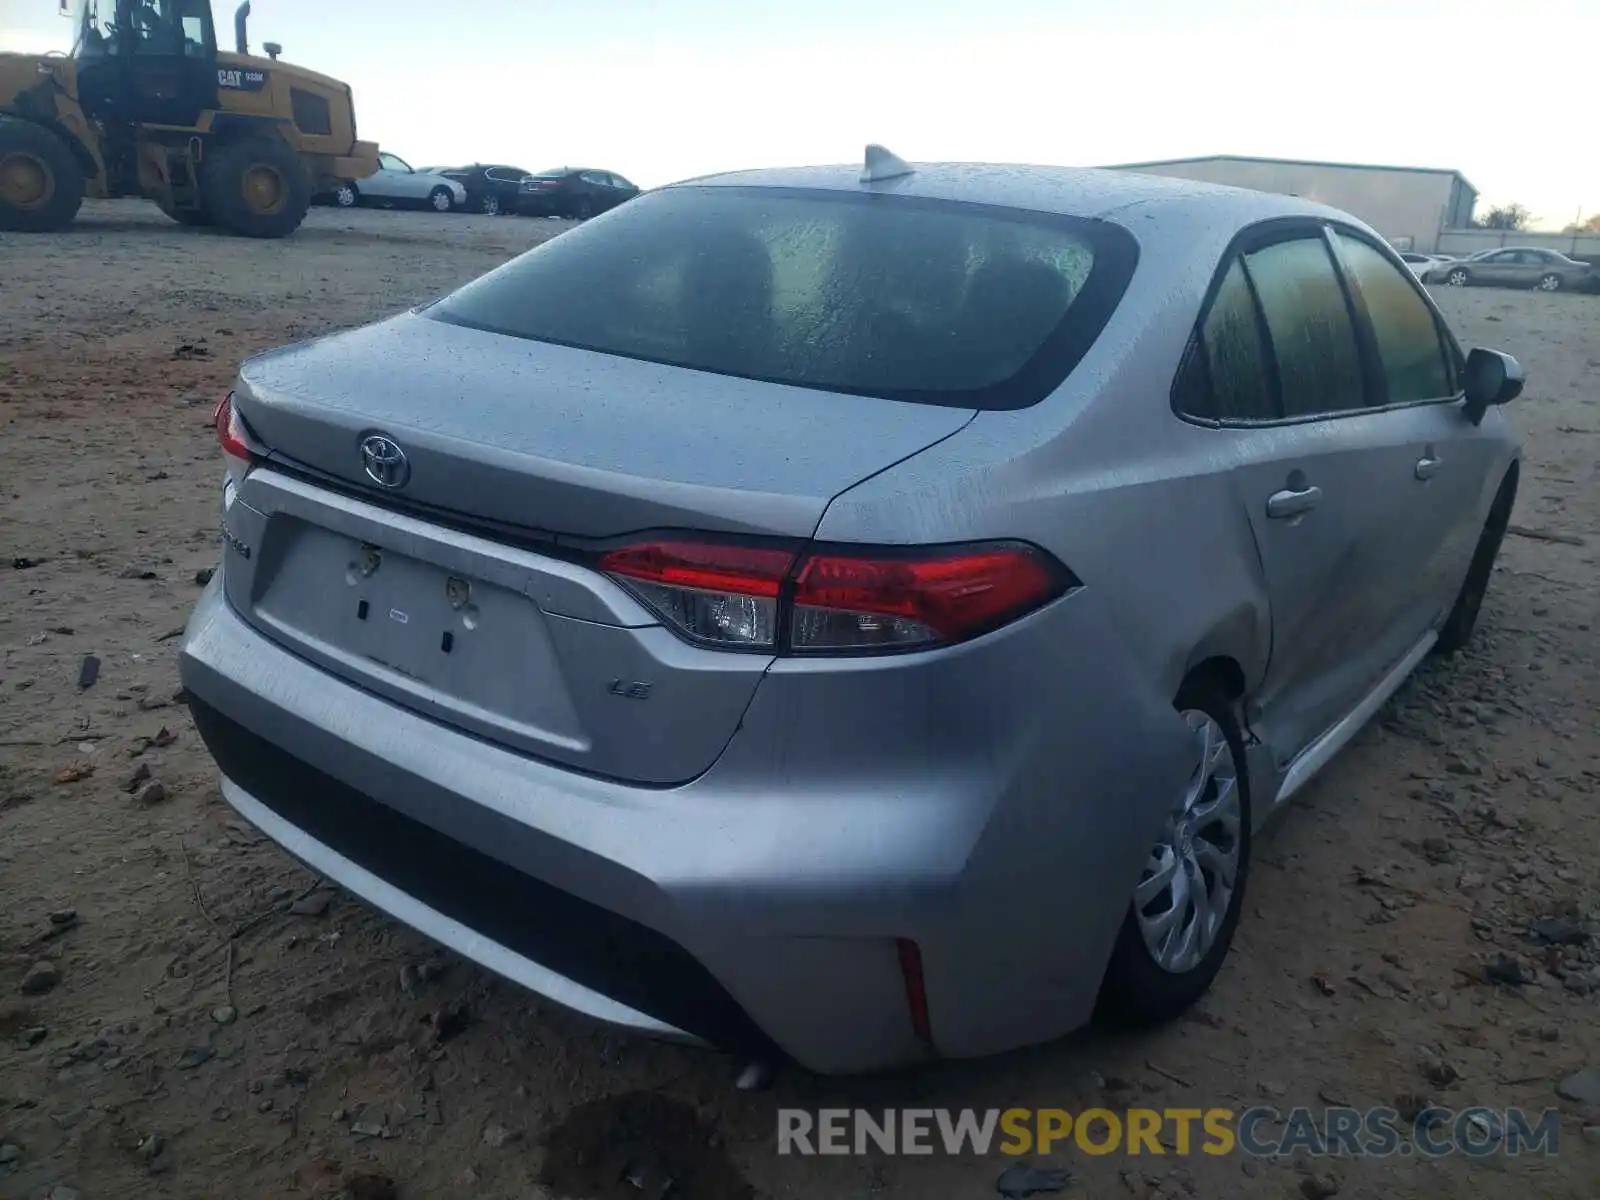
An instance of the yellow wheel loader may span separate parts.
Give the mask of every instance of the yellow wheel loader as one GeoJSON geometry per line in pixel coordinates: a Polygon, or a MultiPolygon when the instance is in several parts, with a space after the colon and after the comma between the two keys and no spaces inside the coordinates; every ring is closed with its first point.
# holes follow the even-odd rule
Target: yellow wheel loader
{"type": "Polygon", "coordinates": [[[210,0],[60,0],[63,13],[75,22],[72,53],[41,56],[0,53],[0,231],[48,232],[71,224],[84,198],[147,197],[180,224],[217,227],[233,234],[261,238],[285,237],[301,224],[314,194],[331,192],[378,170],[378,146],[357,139],[351,89],[337,80],[277,61],[282,48],[267,42],[265,58],[250,55],[248,45],[249,0],[235,12],[236,53],[218,51],[210,0]]]}

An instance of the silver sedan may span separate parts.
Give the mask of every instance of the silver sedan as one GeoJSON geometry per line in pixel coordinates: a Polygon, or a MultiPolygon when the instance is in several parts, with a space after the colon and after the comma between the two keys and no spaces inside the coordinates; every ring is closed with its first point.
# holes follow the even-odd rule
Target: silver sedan
{"type": "Polygon", "coordinates": [[[1518,485],[1519,444],[1499,410],[1523,385],[1517,362],[1486,348],[1466,353],[1395,251],[1357,219],[1299,199],[1112,172],[904,163],[874,148],[864,167],[761,171],[708,178],[647,193],[414,312],[248,360],[218,410],[225,559],[190,619],[180,659],[193,715],[233,808],[323,875],[493,971],[575,1010],[652,1035],[697,1040],[843,1073],[1056,1039],[1090,1018],[1166,1021],[1204,994],[1228,953],[1250,876],[1252,836],[1325,766],[1425,658],[1469,643],[1518,485]]]}
{"type": "Polygon", "coordinates": [[[1457,261],[1442,263],[1432,268],[1427,277],[1431,281],[1443,282],[1457,287],[1474,285],[1533,288],[1543,291],[1582,290],[1592,284],[1595,269],[1589,264],[1543,248],[1502,248],[1478,253],[1457,261]]]}

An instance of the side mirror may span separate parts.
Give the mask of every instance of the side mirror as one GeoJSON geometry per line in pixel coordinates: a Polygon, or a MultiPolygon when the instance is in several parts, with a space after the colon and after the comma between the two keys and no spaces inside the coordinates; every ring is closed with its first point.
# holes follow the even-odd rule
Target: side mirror
{"type": "Polygon", "coordinates": [[[1481,348],[1473,348],[1467,357],[1464,376],[1465,412],[1474,425],[1480,424],[1488,408],[1511,402],[1523,391],[1526,373],[1516,359],[1509,354],[1481,348]]]}

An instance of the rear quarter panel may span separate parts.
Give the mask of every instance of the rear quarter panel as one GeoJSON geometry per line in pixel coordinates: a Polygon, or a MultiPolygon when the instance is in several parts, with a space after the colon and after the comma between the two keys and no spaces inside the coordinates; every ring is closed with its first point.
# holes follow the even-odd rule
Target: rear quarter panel
{"type": "Polygon", "coordinates": [[[1252,682],[1264,670],[1270,633],[1259,561],[1247,521],[1232,498],[1230,440],[1179,420],[1170,409],[1171,383],[1202,297],[1232,231],[1165,221],[1159,234],[1125,221],[1141,238],[1141,260],[1126,295],[1099,340],[1060,389],[1031,409],[979,413],[961,433],[839,495],[826,511],[816,536],[825,540],[916,543],[1020,537],[1048,549],[1083,580],[1086,593],[1114,599],[1112,623],[1121,633],[1127,664],[1169,703],[1189,666],[1215,652],[1234,657],[1252,682]]]}

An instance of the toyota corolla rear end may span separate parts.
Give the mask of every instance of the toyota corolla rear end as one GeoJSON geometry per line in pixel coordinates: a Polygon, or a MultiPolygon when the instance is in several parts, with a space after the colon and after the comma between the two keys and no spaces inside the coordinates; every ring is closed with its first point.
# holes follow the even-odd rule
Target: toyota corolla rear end
{"type": "Polygon", "coordinates": [[[1026,407],[1069,374],[1121,297],[1135,259],[1129,235],[1107,224],[850,192],[689,186],[664,190],[539,248],[426,310],[248,361],[216,418],[227,469],[223,562],[188,627],[181,665],[195,720],[237,810],[314,869],[473,960],[569,1007],[629,1027],[845,1071],[1012,1046],[1071,1027],[1089,1010],[1122,900],[1110,897],[1101,853],[1134,846],[1100,804],[1068,801],[1054,748],[1075,724],[1074,774],[1085,787],[1112,776],[1136,786],[1158,757],[1132,762],[1112,731],[1151,723],[1152,702],[1140,683],[1106,676],[1107,617],[1057,553],[1019,537],[949,542],[929,511],[924,543],[876,544],[866,517],[820,529],[835,498],[961,433],[977,410],[1026,407]],[[1039,948],[1080,924],[1083,959],[1040,962],[1039,948]],[[1075,847],[1085,869],[1061,872],[1061,845],[1075,847]]]}

